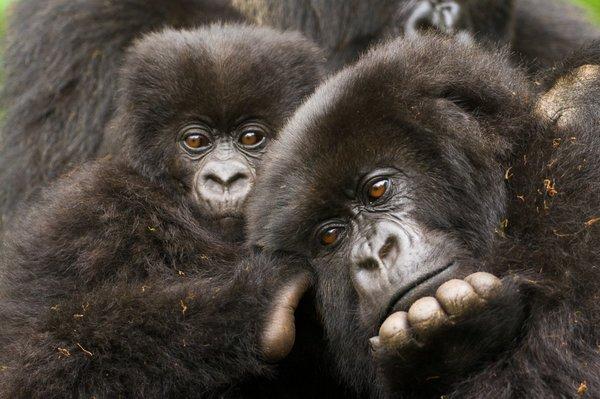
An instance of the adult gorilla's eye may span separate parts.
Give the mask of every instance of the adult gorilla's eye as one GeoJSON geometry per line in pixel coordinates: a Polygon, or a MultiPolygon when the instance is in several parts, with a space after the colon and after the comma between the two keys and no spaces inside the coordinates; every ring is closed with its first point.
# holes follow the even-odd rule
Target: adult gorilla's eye
{"type": "Polygon", "coordinates": [[[389,179],[383,178],[370,183],[367,188],[368,192],[367,193],[369,201],[372,202],[376,201],[384,196],[388,190],[391,184],[389,179]]]}
{"type": "Polygon", "coordinates": [[[338,242],[343,232],[343,228],[338,226],[333,227],[331,226],[326,226],[319,231],[318,236],[319,241],[321,245],[326,246],[332,246],[338,242]]]}
{"type": "Polygon", "coordinates": [[[265,139],[265,135],[259,131],[255,130],[249,130],[242,133],[239,139],[240,144],[247,147],[254,147],[262,143],[265,139]]]}
{"type": "Polygon", "coordinates": [[[195,132],[194,133],[190,133],[184,137],[183,143],[188,149],[193,150],[199,150],[204,149],[210,146],[211,142],[207,135],[195,132]]]}

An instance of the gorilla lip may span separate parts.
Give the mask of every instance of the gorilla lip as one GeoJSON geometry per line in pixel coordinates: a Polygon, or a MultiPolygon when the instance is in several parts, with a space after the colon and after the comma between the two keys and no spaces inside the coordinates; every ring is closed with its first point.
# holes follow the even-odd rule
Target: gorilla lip
{"type": "Polygon", "coordinates": [[[398,304],[405,298],[415,289],[442,273],[454,266],[456,262],[452,261],[445,266],[439,269],[433,271],[422,276],[408,285],[403,288],[394,294],[390,300],[383,315],[380,320],[379,325],[381,325],[385,320],[393,311],[402,309],[395,309],[398,304]]]}

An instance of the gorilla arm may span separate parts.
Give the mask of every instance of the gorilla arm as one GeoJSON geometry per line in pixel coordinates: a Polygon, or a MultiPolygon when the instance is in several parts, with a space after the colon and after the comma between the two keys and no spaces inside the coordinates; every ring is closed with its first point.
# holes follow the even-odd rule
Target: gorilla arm
{"type": "Polygon", "coordinates": [[[599,238],[598,219],[600,168],[598,145],[598,105],[600,83],[598,43],[593,43],[586,48],[576,51],[555,74],[549,89],[539,97],[536,110],[552,111],[541,116],[548,124],[544,132],[534,136],[518,150],[519,156],[512,167],[508,184],[510,202],[507,234],[509,239],[502,242],[488,262],[494,259],[508,270],[520,270],[522,289],[527,297],[528,314],[519,343],[507,356],[473,378],[471,387],[464,386],[457,390],[457,397],[475,397],[489,388],[501,396],[578,397],[595,396],[600,389],[600,354],[597,349],[600,336],[597,327],[600,322],[598,308],[598,264],[600,260],[597,244],[599,238]]]}
{"type": "MultiPolygon", "coordinates": [[[[452,374],[476,365],[482,370],[448,388],[449,397],[477,398],[492,392],[498,397],[577,397],[600,390],[598,340],[598,278],[596,265],[600,258],[597,248],[598,232],[597,207],[589,205],[599,203],[598,188],[600,179],[597,128],[599,119],[597,105],[600,82],[598,47],[596,42],[578,52],[552,73],[548,89],[540,95],[535,111],[547,124],[544,130],[533,134],[518,152],[514,163],[506,174],[509,199],[505,236],[498,239],[495,247],[480,267],[498,275],[506,275],[502,289],[483,307],[475,300],[468,317],[452,321],[454,314],[443,294],[453,280],[442,285],[434,295],[443,308],[441,319],[427,297],[417,300],[407,313],[401,312],[388,318],[374,341],[381,363],[392,362],[383,369],[393,373],[385,376],[392,386],[400,381],[398,359],[386,358],[386,353],[394,352],[407,359],[421,350],[430,354],[444,353],[458,341],[469,345],[435,366],[445,368],[445,372],[431,373],[421,379],[420,393],[428,384],[434,385],[452,374]],[[499,349],[495,359],[484,359],[491,347],[499,349]],[[441,346],[422,345],[418,338],[422,337],[441,346]],[[447,328],[464,334],[455,341],[447,328]],[[465,332],[480,338],[465,340],[465,332]],[[418,317],[426,313],[425,324],[418,317]],[[393,351],[381,351],[382,346],[393,351]]],[[[471,297],[463,294],[463,304],[468,304],[471,297]]]]}
{"type": "Polygon", "coordinates": [[[0,317],[3,321],[0,331],[0,363],[3,367],[0,383],[0,397],[63,397],[70,394],[103,397],[136,397],[195,396],[221,393],[252,377],[270,375],[268,363],[286,355],[294,341],[293,311],[307,283],[301,268],[294,260],[277,262],[271,258],[216,239],[214,232],[198,225],[198,215],[189,213],[156,186],[123,168],[95,164],[85,166],[59,180],[36,205],[23,214],[4,240],[0,265],[0,317]]]}
{"type": "Polygon", "coordinates": [[[31,317],[7,340],[10,354],[0,387],[0,393],[7,397],[59,397],[71,392],[80,396],[115,397],[121,395],[129,397],[155,397],[179,395],[208,395],[226,391],[249,377],[269,375],[271,369],[266,361],[280,360],[291,350],[294,340],[293,312],[308,283],[306,275],[287,272],[274,273],[281,267],[269,267],[271,260],[257,254],[236,266],[236,271],[212,278],[180,276],[170,280],[154,278],[133,285],[127,281],[107,282],[96,288],[63,299],[55,298],[40,306],[38,298],[29,298],[29,303],[15,305],[31,317]],[[37,308],[40,314],[31,314],[37,308]]]}

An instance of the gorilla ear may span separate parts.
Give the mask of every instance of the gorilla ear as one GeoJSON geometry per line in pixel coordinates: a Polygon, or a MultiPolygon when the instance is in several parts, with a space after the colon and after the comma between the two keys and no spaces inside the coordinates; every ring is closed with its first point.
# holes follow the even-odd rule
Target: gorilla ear
{"type": "Polygon", "coordinates": [[[578,115],[587,111],[597,109],[597,105],[596,100],[600,94],[600,65],[592,64],[586,64],[573,69],[556,78],[551,86],[540,98],[537,104],[536,109],[539,115],[543,118],[557,121],[559,125],[565,125],[578,119],[578,115]]]}
{"type": "Polygon", "coordinates": [[[546,89],[541,95],[536,105],[536,112],[543,119],[554,121],[560,126],[564,126],[574,123],[581,123],[585,121],[598,120],[597,100],[600,96],[600,41],[594,41],[573,52],[571,56],[551,70],[541,84],[546,89]],[[589,115],[583,117],[584,113],[589,115]]]}

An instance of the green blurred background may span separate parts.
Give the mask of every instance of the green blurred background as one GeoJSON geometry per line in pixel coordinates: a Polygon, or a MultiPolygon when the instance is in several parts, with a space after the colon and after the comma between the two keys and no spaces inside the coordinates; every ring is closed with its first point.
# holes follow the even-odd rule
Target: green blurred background
{"type": "Polygon", "coordinates": [[[600,0],[577,0],[574,2],[581,4],[589,9],[593,18],[598,22],[600,23],[600,0]]]}
{"type": "MultiPolygon", "coordinates": [[[[600,24],[600,0],[571,0],[574,2],[582,5],[589,10],[591,18],[600,24]]],[[[5,18],[4,20],[4,12],[7,5],[12,2],[18,0],[0,0],[0,35],[4,29],[5,18]]],[[[44,0],[38,0],[41,1],[46,1],[44,0]]]]}

